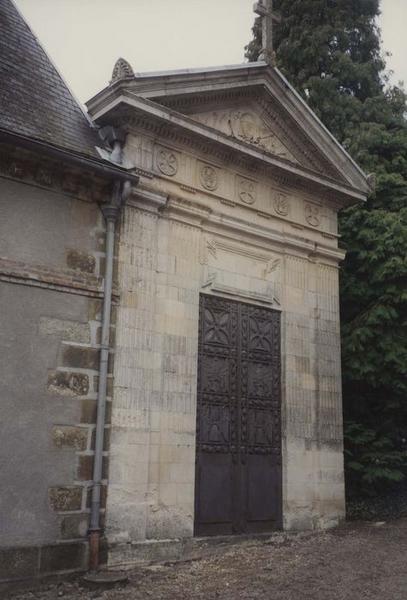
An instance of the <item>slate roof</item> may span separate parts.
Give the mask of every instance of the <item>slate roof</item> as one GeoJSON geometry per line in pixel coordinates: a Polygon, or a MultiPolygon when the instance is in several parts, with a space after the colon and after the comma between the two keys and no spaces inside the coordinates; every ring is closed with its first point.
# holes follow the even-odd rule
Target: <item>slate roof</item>
{"type": "Polygon", "coordinates": [[[83,154],[98,157],[95,145],[102,146],[101,141],[75,99],[31,30],[11,0],[0,0],[0,128],[83,154]]]}

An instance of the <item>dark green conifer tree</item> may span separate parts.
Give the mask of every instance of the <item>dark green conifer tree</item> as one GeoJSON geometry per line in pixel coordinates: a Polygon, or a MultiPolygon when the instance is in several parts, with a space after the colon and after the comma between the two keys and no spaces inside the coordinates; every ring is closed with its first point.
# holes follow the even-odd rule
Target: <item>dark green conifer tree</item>
{"type": "MultiPolygon", "coordinates": [[[[281,13],[282,21],[275,29],[275,45],[278,67],[301,94],[322,121],[367,173],[375,173],[377,184],[367,203],[346,209],[340,214],[340,231],[347,256],[341,270],[341,303],[345,431],[348,491],[357,493],[382,489],[384,483],[401,480],[406,475],[407,421],[407,146],[406,95],[401,87],[391,86],[386,72],[377,20],[380,13],[379,0],[275,0],[275,9],[281,13]]],[[[246,48],[246,58],[256,61],[260,47],[260,24],[257,18],[253,30],[254,38],[246,48]]]]}

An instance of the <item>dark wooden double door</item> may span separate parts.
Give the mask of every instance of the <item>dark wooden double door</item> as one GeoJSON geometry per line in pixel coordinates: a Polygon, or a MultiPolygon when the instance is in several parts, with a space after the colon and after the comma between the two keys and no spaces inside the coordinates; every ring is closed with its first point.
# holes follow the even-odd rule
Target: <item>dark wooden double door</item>
{"type": "Polygon", "coordinates": [[[279,312],[221,298],[202,295],[200,301],[196,470],[195,499],[195,535],[211,535],[270,531],[281,527],[282,511],[281,441],[280,318],[279,312]]]}

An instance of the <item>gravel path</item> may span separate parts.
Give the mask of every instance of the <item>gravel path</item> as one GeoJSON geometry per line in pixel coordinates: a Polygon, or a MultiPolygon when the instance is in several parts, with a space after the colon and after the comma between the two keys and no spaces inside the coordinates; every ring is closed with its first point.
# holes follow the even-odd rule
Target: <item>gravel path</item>
{"type": "Polygon", "coordinates": [[[407,600],[407,518],[383,524],[351,523],[337,529],[326,532],[291,536],[281,535],[259,541],[244,541],[233,545],[223,544],[211,548],[204,557],[193,561],[162,565],[154,565],[129,572],[129,585],[109,590],[90,590],[85,588],[80,579],[67,581],[15,594],[8,594],[4,598],[18,600],[127,600],[209,600],[336,600],[407,600]]]}

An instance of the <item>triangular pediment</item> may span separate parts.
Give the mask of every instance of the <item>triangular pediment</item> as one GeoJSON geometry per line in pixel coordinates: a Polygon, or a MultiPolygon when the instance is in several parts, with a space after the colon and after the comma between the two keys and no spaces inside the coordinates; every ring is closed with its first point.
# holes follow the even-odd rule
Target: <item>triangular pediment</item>
{"type": "Polygon", "coordinates": [[[287,106],[272,95],[267,87],[256,83],[256,85],[207,91],[198,94],[187,91],[182,94],[177,94],[175,89],[173,94],[162,96],[153,96],[154,101],[167,107],[233,139],[246,143],[260,151],[343,183],[349,182],[345,174],[338,169],[337,163],[317,144],[309,137],[306,124],[298,120],[287,110],[287,106]]]}
{"type": "Polygon", "coordinates": [[[243,65],[179,71],[137,74],[132,78],[117,82],[94,97],[88,104],[90,113],[99,123],[110,122],[113,114],[121,122],[127,118],[148,119],[151,126],[167,127],[167,133],[172,136],[175,131],[191,140],[199,140],[207,145],[208,151],[211,144],[238,155],[243,160],[259,162],[298,180],[305,179],[315,181],[332,189],[341,189],[344,195],[349,194],[363,200],[369,192],[370,187],[366,176],[345,150],[333,137],[279,71],[263,63],[249,63],[243,65]]]}

